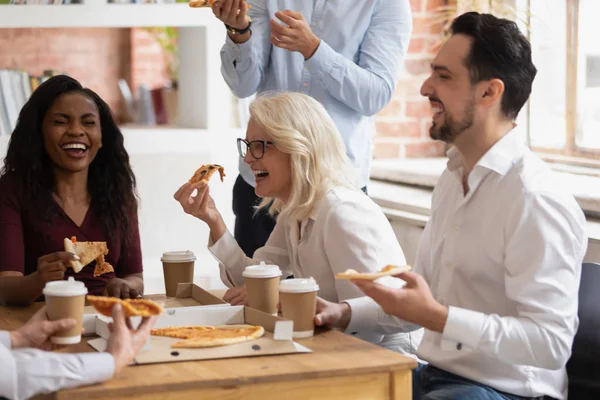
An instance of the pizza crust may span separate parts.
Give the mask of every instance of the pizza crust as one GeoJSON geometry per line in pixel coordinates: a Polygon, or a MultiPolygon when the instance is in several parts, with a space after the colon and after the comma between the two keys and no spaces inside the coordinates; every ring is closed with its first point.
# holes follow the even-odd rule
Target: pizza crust
{"type": "Polygon", "coordinates": [[[403,272],[409,271],[413,268],[409,265],[401,266],[388,265],[378,272],[360,273],[354,270],[350,269],[346,270],[345,272],[336,274],[336,279],[366,280],[375,280],[382,277],[387,276],[391,276],[396,275],[403,272]]]}
{"type": "Polygon", "coordinates": [[[223,182],[226,175],[223,167],[217,164],[208,164],[206,165],[202,165],[199,169],[195,171],[194,175],[190,178],[189,182],[194,184],[199,183],[207,184],[210,179],[214,173],[218,171],[220,176],[221,181],[223,182]]]}
{"type": "Polygon", "coordinates": [[[87,298],[91,305],[101,314],[108,317],[112,317],[112,307],[117,303],[121,304],[126,317],[139,316],[146,317],[163,314],[164,310],[163,307],[151,300],[145,299],[120,299],[112,297],[87,295],[87,298]]]}

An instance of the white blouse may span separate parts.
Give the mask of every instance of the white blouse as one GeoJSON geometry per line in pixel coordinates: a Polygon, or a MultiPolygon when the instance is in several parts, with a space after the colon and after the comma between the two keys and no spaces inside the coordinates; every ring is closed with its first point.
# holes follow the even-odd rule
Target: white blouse
{"type": "Polygon", "coordinates": [[[348,280],[336,280],[335,275],[348,269],[353,269],[360,272],[376,272],[388,264],[405,265],[405,257],[392,228],[379,206],[360,190],[334,186],[320,201],[312,216],[298,223],[283,217],[279,219],[265,246],[257,250],[252,258],[247,257],[230,233],[226,232],[215,244],[209,243],[209,249],[218,261],[223,282],[230,287],[243,285],[244,281],[242,274],[246,266],[258,264],[262,261],[278,265],[285,276],[293,275],[297,278],[313,277],[320,286],[319,297],[332,302],[347,302],[352,309],[352,319],[346,331],[364,339],[406,353],[414,353],[423,332],[398,333],[398,327],[388,327],[366,326],[355,319],[363,319],[362,309],[370,308],[372,301],[348,280]],[[362,326],[361,330],[355,330],[353,326],[362,326]]]}

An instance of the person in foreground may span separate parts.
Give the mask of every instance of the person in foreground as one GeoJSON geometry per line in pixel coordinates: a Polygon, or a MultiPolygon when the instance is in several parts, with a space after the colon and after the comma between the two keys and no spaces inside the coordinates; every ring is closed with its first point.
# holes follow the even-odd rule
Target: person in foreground
{"type": "Polygon", "coordinates": [[[280,93],[260,96],[250,106],[250,118],[245,139],[238,139],[239,152],[256,176],[256,194],[264,198],[259,209],[267,209],[271,214],[278,213],[277,223],[265,246],[256,251],[253,258],[248,258],[229,232],[211,197],[208,185],[199,186],[186,183],[174,195],[186,212],[206,222],[210,228],[209,249],[219,263],[223,282],[233,289],[224,297],[234,304],[242,302],[245,296],[243,272],[246,266],[264,261],[280,266],[284,277],[292,274],[297,278],[313,277],[319,285],[321,301],[341,302],[345,308],[353,311],[346,330],[370,341],[398,351],[413,355],[421,331],[412,334],[398,333],[396,328],[391,335],[387,327],[362,325],[363,329],[354,329],[361,319],[368,318],[363,312],[364,304],[373,302],[348,281],[336,280],[335,274],[350,268],[360,272],[376,272],[391,262],[405,263],[405,257],[390,225],[380,208],[353,184],[354,173],[335,125],[321,104],[309,96],[298,93],[280,93]]]}
{"type": "MultiPolygon", "coordinates": [[[[420,366],[414,380],[415,399],[515,399],[548,397],[565,400],[567,393],[566,365],[577,328],[578,292],[582,261],[587,247],[586,220],[574,197],[559,186],[552,170],[525,146],[513,121],[529,96],[536,71],[532,62],[530,45],[515,23],[486,14],[466,13],[452,22],[452,35],[432,62],[433,73],[422,86],[422,94],[429,98],[434,113],[430,136],[455,146],[448,153],[448,165],[437,184],[432,197],[432,213],[420,240],[414,271],[398,275],[406,284],[402,289],[390,289],[376,283],[354,282],[400,324],[408,323],[423,326],[426,331],[416,355],[430,363],[420,366]]],[[[373,306],[373,323],[389,317],[373,306]]],[[[336,318],[328,318],[335,325],[336,318]]]]}
{"type": "MultiPolygon", "coordinates": [[[[323,105],[335,123],[345,145],[346,152],[358,172],[358,183],[366,192],[372,156],[372,141],[375,131],[374,116],[384,108],[392,99],[408,48],[412,27],[410,0],[388,0],[353,2],[316,0],[219,0],[212,3],[212,10],[216,17],[228,27],[225,43],[221,49],[222,75],[233,93],[241,99],[269,91],[293,91],[310,95],[323,105]]],[[[251,169],[240,159],[239,174],[233,189],[233,209],[235,216],[234,236],[247,255],[252,257],[256,249],[263,246],[274,228],[275,220],[266,213],[255,213],[255,207],[260,201],[254,190],[256,184],[251,169]]]]}
{"type": "Polygon", "coordinates": [[[35,395],[53,392],[57,390],[92,384],[108,380],[117,375],[131,363],[148,338],[156,317],[144,318],[137,329],[132,329],[120,305],[114,305],[112,315],[114,321],[111,325],[111,333],[105,352],[72,354],[43,351],[53,349],[49,338],[56,333],[73,327],[76,322],[71,319],[48,321],[46,313],[46,307],[42,307],[25,325],[14,332],[0,331],[0,368],[3,372],[0,376],[0,396],[13,400],[27,399],[35,395]]]}
{"type": "Polygon", "coordinates": [[[89,294],[128,298],[143,295],[142,265],[135,188],[135,180],[123,142],[123,136],[113,118],[109,106],[92,90],[84,88],[75,80],[63,74],[51,78],[38,87],[20,112],[19,119],[10,140],[3,168],[0,172],[0,304],[26,305],[40,298],[45,283],[71,276],[86,283],[89,294]],[[76,274],[67,266],[74,255],[64,251],[63,239],[73,237],[80,241],[106,242],[109,252],[105,259],[114,267],[114,271],[94,278],[95,261],[89,264],[76,274]]]}

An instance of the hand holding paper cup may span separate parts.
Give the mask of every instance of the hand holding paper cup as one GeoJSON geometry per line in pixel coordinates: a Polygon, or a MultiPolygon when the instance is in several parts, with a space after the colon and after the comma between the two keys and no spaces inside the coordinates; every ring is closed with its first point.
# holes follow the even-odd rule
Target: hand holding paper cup
{"type": "Polygon", "coordinates": [[[68,318],[74,319],[77,324],[67,331],[57,332],[54,336],[50,337],[50,341],[55,344],[75,344],[81,342],[81,337],[85,297],[88,292],[86,287],[83,282],[75,281],[73,277],[69,277],[67,281],[57,281],[47,282],[43,291],[46,300],[47,314],[49,320],[53,321],[68,318]]]}
{"type": "Polygon", "coordinates": [[[277,315],[277,305],[279,301],[279,294],[278,289],[280,280],[282,273],[278,266],[265,264],[265,262],[261,262],[260,265],[249,266],[244,269],[243,275],[246,288],[248,303],[249,307],[265,312],[272,315],[277,315]]]}

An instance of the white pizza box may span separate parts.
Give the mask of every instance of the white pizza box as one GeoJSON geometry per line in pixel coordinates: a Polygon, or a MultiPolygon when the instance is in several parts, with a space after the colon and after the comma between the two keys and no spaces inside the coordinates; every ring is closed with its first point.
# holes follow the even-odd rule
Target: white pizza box
{"type": "MultiPolygon", "coordinates": [[[[165,309],[170,308],[195,306],[208,307],[227,307],[231,306],[227,302],[196,285],[192,283],[180,283],[177,290],[176,297],[172,298],[167,298],[163,296],[148,296],[147,298],[151,299],[162,305],[165,309]]],[[[84,336],[96,335],[96,320],[103,316],[97,312],[93,306],[87,306],[84,308],[83,327],[85,332],[84,336]]]]}
{"type": "MultiPolygon", "coordinates": [[[[285,354],[304,353],[311,353],[310,349],[297,343],[292,340],[293,322],[244,306],[216,307],[197,307],[168,308],[164,314],[159,316],[154,326],[156,328],[174,326],[212,325],[230,325],[246,324],[262,326],[265,330],[264,336],[258,339],[235,344],[210,348],[188,349],[174,348],[170,346],[181,339],[156,336],[150,336],[150,339],[134,360],[136,364],[146,364],[196,360],[219,359],[285,354]]],[[[110,336],[108,325],[112,319],[101,316],[96,321],[96,331],[102,337],[88,341],[89,345],[98,351],[104,351],[107,340],[110,336]]],[[[137,326],[142,318],[132,318],[132,326],[137,326]]]]}

